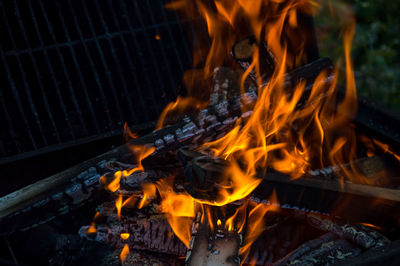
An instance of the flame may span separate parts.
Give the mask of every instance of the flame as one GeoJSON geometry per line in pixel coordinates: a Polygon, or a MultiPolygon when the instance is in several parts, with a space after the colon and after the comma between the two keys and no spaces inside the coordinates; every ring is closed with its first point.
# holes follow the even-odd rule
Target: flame
{"type": "Polygon", "coordinates": [[[87,231],[87,234],[93,234],[97,232],[97,231],[96,227],[95,222],[92,222],[90,226],[87,231]]]}
{"type": "Polygon", "coordinates": [[[246,214],[248,203],[248,201],[246,201],[238,208],[237,208],[234,214],[226,220],[225,227],[225,229],[229,231],[229,232],[233,231],[237,231],[239,234],[243,229],[245,224],[246,218],[246,214]]]}
{"type": "Polygon", "coordinates": [[[389,145],[381,142],[375,139],[373,139],[373,143],[379,148],[386,153],[390,154],[391,155],[395,158],[400,162],[400,156],[395,153],[391,151],[389,145]]]}
{"type": "Polygon", "coordinates": [[[369,223],[360,223],[360,224],[365,226],[368,227],[381,231],[383,231],[383,228],[380,227],[369,223]]]}
{"type": "Polygon", "coordinates": [[[199,110],[203,108],[205,108],[205,104],[192,97],[187,97],[185,98],[178,96],[176,101],[174,102],[169,103],[164,109],[160,115],[157,123],[155,129],[159,129],[163,127],[165,120],[168,116],[177,115],[188,112],[191,109],[199,110]]]}
{"type": "Polygon", "coordinates": [[[126,177],[131,175],[132,174],[137,171],[144,171],[144,167],[142,165],[142,160],[146,158],[152,154],[155,150],[156,149],[154,146],[138,145],[132,145],[128,147],[131,149],[131,150],[136,156],[137,163],[136,164],[137,166],[129,170],[117,171],[114,173],[114,177],[112,181],[108,182],[107,178],[103,175],[100,179],[100,182],[103,184],[105,189],[110,191],[112,192],[116,192],[120,187],[120,182],[122,177],[126,177]]]}
{"type": "Polygon", "coordinates": [[[131,131],[128,126],[126,122],[125,121],[124,128],[124,138],[125,142],[129,142],[130,141],[138,138],[139,136],[139,135],[131,131]]]}
{"type": "MultiPolygon", "coordinates": [[[[221,188],[213,200],[194,198],[185,192],[175,192],[173,186],[173,178],[159,181],[155,184],[142,184],[143,196],[138,204],[138,208],[144,207],[158,193],[161,199],[160,206],[176,236],[189,248],[193,220],[197,213],[202,213],[201,221],[207,220],[211,230],[216,226],[220,227],[225,220],[225,230],[239,232],[245,231],[245,240],[240,252],[245,261],[251,245],[263,231],[263,223],[265,214],[278,208],[275,191],[271,196],[269,204],[254,204],[245,199],[232,216],[226,219],[215,219],[214,209],[246,198],[263,181],[260,177],[270,168],[289,175],[293,178],[299,178],[310,170],[311,166],[322,168],[327,165],[342,165],[356,158],[356,134],[351,122],[357,111],[357,98],[352,64],[350,56],[351,44],[354,33],[354,20],[347,26],[343,33],[346,88],[344,95],[340,98],[336,88],[340,65],[333,71],[325,70],[318,75],[312,85],[307,85],[305,81],[300,80],[290,86],[287,85],[287,72],[307,63],[307,54],[304,48],[308,41],[306,32],[301,26],[300,14],[313,15],[320,5],[315,1],[304,0],[177,0],[168,4],[167,8],[180,10],[190,17],[201,15],[207,26],[207,30],[211,44],[199,40],[193,55],[194,70],[185,72],[183,81],[188,90],[187,97],[179,97],[162,111],[155,129],[160,129],[166,124],[168,119],[206,107],[209,93],[210,83],[215,67],[226,65],[237,66],[230,55],[231,47],[235,42],[248,36],[254,36],[257,42],[265,45],[276,61],[275,69],[267,81],[263,80],[262,64],[259,60],[262,52],[258,45],[254,45],[249,67],[241,77],[241,90],[244,91],[244,81],[251,72],[256,72],[257,92],[257,100],[251,110],[251,115],[245,119],[238,119],[232,130],[220,138],[203,144],[198,150],[206,153],[210,153],[226,161],[226,167],[218,184],[221,188]]],[[[102,177],[101,181],[109,191],[115,192],[119,189],[121,178],[130,175],[134,172],[145,170],[140,162],[154,152],[155,148],[146,146],[130,146],[137,159],[137,166],[133,169],[115,172],[113,181],[108,182],[106,177],[102,177]]],[[[132,196],[124,201],[120,195],[116,202],[117,213],[120,218],[121,208],[127,204],[136,204],[138,197],[132,196]]],[[[352,169],[342,168],[348,178],[359,181],[364,179],[350,163],[352,169]]],[[[130,250],[126,244],[121,254],[121,262],[130,250]]],[[[373,142],[388,153],[390,149],[373,142]]],[[[127,133],[132,138],[136,136],[126,128],[127,133]]],[[[248,111],[249,106],[243,104],[243,111],[248,111]]]]}
{"type": "Polygon", "coordinates": [[[127,240],[130,236],[130,234],[128,233],[121,233],[120,236],[122,239],[127,240]]]}
{"type": "Polygon", "coordinates": [[[149,202],[148,200],[154,197],[155,197],[156,193],[156,188],[153,184],[145,183],[146,184],[142,184],[143,197],[139,203],[138,208],[140,209],[149,204],[149,202]]]}
{"type": "Polygon", "coordinates": [[[115,204],[117,211],[117,216],[119,220],[121,217],[122,199],[123,201],[122,196],[123,195],[119,195],[117,199],[115,204]]]}
{"type": "Polygon", "coordinates": [[[255,206],[249,213],[247,220],[247,225],[245,237],[244,241],[244,245],[241,247],[239,252],[242,256],[242,261],[244,262],[250,251],[251,244],[255,241],[264,230],[263,225],[264,227],[264,218],[265,214],[269,211],[274,211],[278,210],[279,206],[275,190],[274,190],[269,199],[270,204],[266,204],[260,203],[255,206]]]}
{"type": "Polygon", "coordinates": [[[122,264],[125,261],[127,256],[128,256],[129,252],[129,246],[126,244],[125,244],[120,254],[120,260],[122,264]]]}
{"type": "Polygon", "coordinates": [[[97,230],[95,222],[97,218],[98,219],[100,216],[100,214],[98,210],[94,216],[93,220],[87,231],[87,234],[93,234],[97,233],[97,230]]]}
{"type": "Polygon", "coordinates": [[[195,203],[193,198],[189,194],[185,193],[177,193],[173,190],[171,182],[173,182],[173,178],[170,180],[159,180],[156,186],[161,198],[161,203],[160,208],[163,213],[165,213],[167,219],[176,236],[188,247],[191,235],[191,230],[194,218],[196,214],[196,210],[198,207],[195,203]]]}
{"type": "MultiPolygon", "coordinates": [[[[341,165],[356,158],[356,135],[351,122],[357,111],[357,96],[350,53],[354,30],[354,20],[350,20],[343,33],[346,89],[343,97],[339,97],[336,89],[339,64],[333,72],[325,70],[320,73],[311,87],[301,80],[288,88],[285,84],[286,73],[299,66],[304,65],[308,57],[304,50],[308,35],[301,26],[300,14],[313,15],[319,8],[319,2],[308,0],[177,0],[168,4],[167,8],[183,11],[188,17],[201,16],[207,25],[207,30],[211,44],[202,43],[194,52],[193,59],[195,70],[186,72],[183,79],[188,89],[188,98],[180,98],[168,105],[162,113],[156,128],[162,128],[166,117],[172,113],[186,111],[198,102],[203,103],[205,92],[209,86],[202,86],[211,78],[214,68],[227,64],[235,66],[230,53],[232,45],[238,40],[251,35],[255,37],[257,43],[264,43],[276,60],[275,69],[267,83],[262,78],[259,45],[254,46],[251,63],[241,78],[241,89],[244,90],[244,81],[251,71],[255,71],[258,85],[257,101],[252,109],[252,115],[245,120],[238,119],[232,130],[219,139],[203,144],[198,150],[220,157],[228,162],[219,185],[221,187],[215,200],[193,198],[186,194],[175,193],[170,184],[162,182],[156,184],[162,198],[162,208],[175,232],[186,245],[190,238],[190,226],[180,218],[185,217],[193,218],[197,209],[202,210],[203,216],[207,216],[211,230],[214,230],[212,207],[225,205],[247,197],[261,182],[260,173],[265,174],[266,169],[271,168],[295,178],[299,178],[310,170],[311,166],[323,168],[327,165],[341,165]],[[195,91],[200,87],[202,91],[195,91]]],[[[260,204],[251,209],[246,220],[247,209],[251,207],[245,202],[225,223],[225,228],[229,231],[242,231],[247,219],[246,244],[240,251],[245,257],[251,244],[261,232],[262,218],[267,211],[274,210],[277,206],[260,204]]],[[[349,179],[361,181],[362,177],[351,164],[351,170],[342,168],[349,179]]],[[[222,221],[218,218],[216,225],[221,227],[222,221]]],[[[270,201],[277,202],[275,193],[270,201]]]]}

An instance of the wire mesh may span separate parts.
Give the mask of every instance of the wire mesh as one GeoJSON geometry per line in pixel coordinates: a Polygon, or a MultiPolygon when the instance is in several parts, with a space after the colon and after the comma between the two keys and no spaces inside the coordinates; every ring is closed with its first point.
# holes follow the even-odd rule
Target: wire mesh
{"type": "Polygon", "coordinates": [[[24,154],[32,154],[45,148],[81,142],[92,137],[110,134],[121,129],[124,122],[133,125],[143,125],[156,120],[164,105],[177,96],[177,92],[184,70],[191,67],[191,53],[181,25],[191,23],[178,17],[174,12],[164,10],[165,0],[53,0],[11,0],[0,2],[0,121],[1,125],[0,138],[0,162],[24,154]]]}

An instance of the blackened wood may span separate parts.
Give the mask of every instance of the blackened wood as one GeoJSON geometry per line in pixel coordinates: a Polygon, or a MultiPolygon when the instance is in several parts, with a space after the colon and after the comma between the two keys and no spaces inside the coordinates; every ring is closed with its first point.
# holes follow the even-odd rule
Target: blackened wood
{"type": "Polygon", "coordinates": [[[122,216],[120,221],[117,219],[115,213],[107,218],[107,225],[97,225],[97,233],[88,235],[87,233],[89,226],[82,226],[78,233],[83,237],[107,244],[115,248],[122,248],[126,243],[133,249],[145,250],[179,256],[185,256],[187,250],[185,246],[173,232],[166,219],[163,215],[150,215],[150,217],[145,217],[141,218],[135,217],[122,216]],[[128,233],[130,234],[129,238],[125,240],[121,238],[121,233],[128,233]]]}
{"type": "Polygon", "coordinates": [[[400,190],[366,185],[347,183],[342,184],[337,180],[326,180],[319,178],[304,177],[292,180],[290,177],[283,174],[270,172],[264,176],[263,181],[253,193],[254,197],[261,199],[267,199],[275,189],[279,203],[283,206],[289,206],[298,208],[318,211],[324,213],[329,213],[337,216],[342,217],[354,222],[365,222],[385,227],[389,224],[395,225],[399,223],[400,203],[400,190]]]}
{"type": "Polygon", "coordinates": [[[311,240],[301,245],[297,248],[289,253],[284,257],[274,263],[274,265],[285,265],[293,261],[298,259],[310,251],[319,247],[323,244],[329,241],[331,241],[337,239],[337,235],[336,237],[333,233],[327,233],[316,239],[311,240]]]}
{"type": "MultiPolygon", "coordinates": [[[[272,52],[268,49],[264,41],[258,42],[257,41],[254,36],[251,36],[239,41],[233,45],[231,52],[233,57],[245,72],[249,68],[253,60],[253,55],[257,46],[259,50],[259,56],[258,60],[260,69],[261,81],[266,82],[273,74],[275,67],[275,60],[272,52]]],[[[249,74],[252,79],[257,82],[256,70],[255,72],[254,68],[249,74]]]]}
{"type": "Polygon", "coordinates": [[[340,225],[328,219],[320,217],[316,215],[308,215],[307,220],[309,224],[319,229],[319,230],[332,232],[340,237],[348,240],[366,249],[374,247],[378,247],[387,245],[390,241],[385,237],[376,232],[375,231],[375,235],[370,234],[367,230],[363,230],[362,226],[351,225],[349,224],[340,225]]]}
{"type": "Polygon", "coordinates": [[[361,250],[360,248],[343,239],[333,240],[327,241],[317,248],[309,251],[309,252],[293,260],[289,258],[288,263],[274,263],[275,266],[280,265],[330,265],[338,261],[346,260],[346,258],[350,257],[354,257],[360,254],[361,250]]]}
{"type": "Polygon", "coordinates": [[[106,153],[84,162],[57,174],[44,179],[0,198],[0,225],[8,224],[8,227],[0,226],[0,233],[10,234],[14,230],[24,227],[29,226],[29,223],[37,223],[37,217],[42,223],[49,221],[58,215],[67,213],[72,208],[78,207],[84,202],[88,200],[94,200],[96,192],[103,191],[98,181],[100,176],[104,174],[105,163],[109,160],[117,160],[123,162],[130,162],[134,161],[134,157],[130,149],[130,145],[140,145],[149,144],[153,145],[156,140],[165,136],[173,132],[185,123],[181,122],[174,126],[168,127],[144,136],[129,143],[116,148],[106,153]],[[42,216],[47,212],[49,216],[42,216]],[[30,216],[30,220],[25,218],[30,216]]]}
{"type": "Polygon", "coordinates": [[[361,266],[373,266],[377,265],[394,266],[400,265],[400,241],[398,240],[393,242],[386,246],[375,249],[372,249],[363,253],[356,257],[340,262],[333,265],[342,266],[346,265],[361,266]]]}

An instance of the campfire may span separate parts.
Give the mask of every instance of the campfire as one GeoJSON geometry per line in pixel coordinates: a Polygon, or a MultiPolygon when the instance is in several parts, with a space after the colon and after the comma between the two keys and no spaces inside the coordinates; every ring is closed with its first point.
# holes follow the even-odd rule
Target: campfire
{"type": "Polygon", "coordinates": [[[184,93],[162,111],[154,131],[142,137],[125,127],[127,144],[85,163],[8,195],[0,199],[0,220],[10,255],[14,262],[23,260],[24,252],[31,251],[51,265],[90,264],[113,265],[287,265],[374,264],[390,259],[396,264],[399,247],[399,184],[400,156],[396,153],[398,138],[389,131],[371,127],[370,122],[389,117],[376,111],[375,107],[357,97],[351,54],[351,47],[355,26],[354,18],[342,30],[344,53],[339,62],[333,63],[330,59],[318,57],[312,18],[318,11],[321,3],[309,0],[278,1],[272,0],[176,0],[166,5],[167,9],[176,11],[188,18],[201,16],[199,22],[207,25],[207,36],[191,36],[198,41],[193,52],[194,68],[185,72],[183,79],[184,93]],[[43,243],[36,244],[37,239],[43,239],[43,243]]]}

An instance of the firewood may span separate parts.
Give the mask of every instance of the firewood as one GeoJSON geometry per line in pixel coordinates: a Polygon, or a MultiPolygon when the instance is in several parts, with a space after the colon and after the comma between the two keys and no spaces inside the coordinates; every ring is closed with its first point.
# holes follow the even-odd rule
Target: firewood
{"type": "MultiPolygon", "coordinates": [[[[252,59],[256,47],[258,47],[259,53],[259,58],[258,58],[260,69],[261,80],[264,84],[272,75],[274,71],[275,67],[275,59],[271,51],[267,47],[264,41],[258,42],[257,41],[254,36],[250,36],[235,43],[232,48],[231,53],[233,57],[240,66],[246,71],[249,67],[252,62],[253,58],[252,59]]],[[[248,75],[257,83],[256,71],[252,70],[248,75]]]]}
{"type": "Polygon", "coordinates": [[[242,241],[242,236],[236,232],[229,232],[223,228],[216,228],[211,231],[206,216],[201,223],[199,214],[198,217],[193,226],[191,239],[186,257],[186,265],[240,265],[239,249],[242,241]]]}
{"type": "MultiPolygon", "coordinates": [[[[335,240],[327,240],[322,243],[318,240],[312,243],[316,243],[320,244],[319,247],[314,249],[310,247],[310,250],[304,254],[300,255],[295,251],[292,258],[289,254],[289,256],[280,261],[274,263],[272,264],[276,266],[281,265],[316,265],[329,265],[334,263],[338,261],[344,260],[349,257],[354,257],[360,254],[361,249],[353,245],[347,241],[343,239],[339,239],[335,240]]],[[[311,243],[305,243],[301,248],[300,246],[301,251],[305,250],[304,246],[311,244],[311,243]]]]}
{"type": "Polygon", "coordinates": [[[346,224],[342,225],[335,223],[330,220],[319,217],[315,215],[308,215],[307,220],[311,225],[323,231],[328,231],[333,233],[337,235],[342,238],[346,239],[366,249],[374,247],[379,247],[384,246],[390,243],[390,242],[387,238],[375,231],[373,235],[367,230],[363,230],[363,226],[360,225],[358,226],[346,224]]]}
{"type": "Polygon", "coordinates": [[[132,249],[145,250],[179,256],[185,256],[186,252],[186,246],[176,237],[164,216],[162,215],[152,215],[149,217],[138,217],[122,216],[120,221],[118,220],[115,214],[114,214],[107,217],[107,223],[97,225],[96,228],[97,232],[93,234],[89,234],[87,233],[90,226],[84,226],[80,228],[79,235],[82,237],[110,245],[112,247],[120,249],[126,244],[132,249]],[[128,239],[121,239],[121,233],[129,233],[128,239]]]}
{"type": "Polygon", "coordinates": [[[316,239],[311,240],[301,245],[297,248],[289,253],[284,257],[280,259],[273,264],[278,265],[286,265],[292,261],[294,261],[298,259],[304,255],[305,254],[319,247],[323,244],[329,241],[331,241],[337,239],[336,235],[332,233],[327,233],[316,239]]]}

